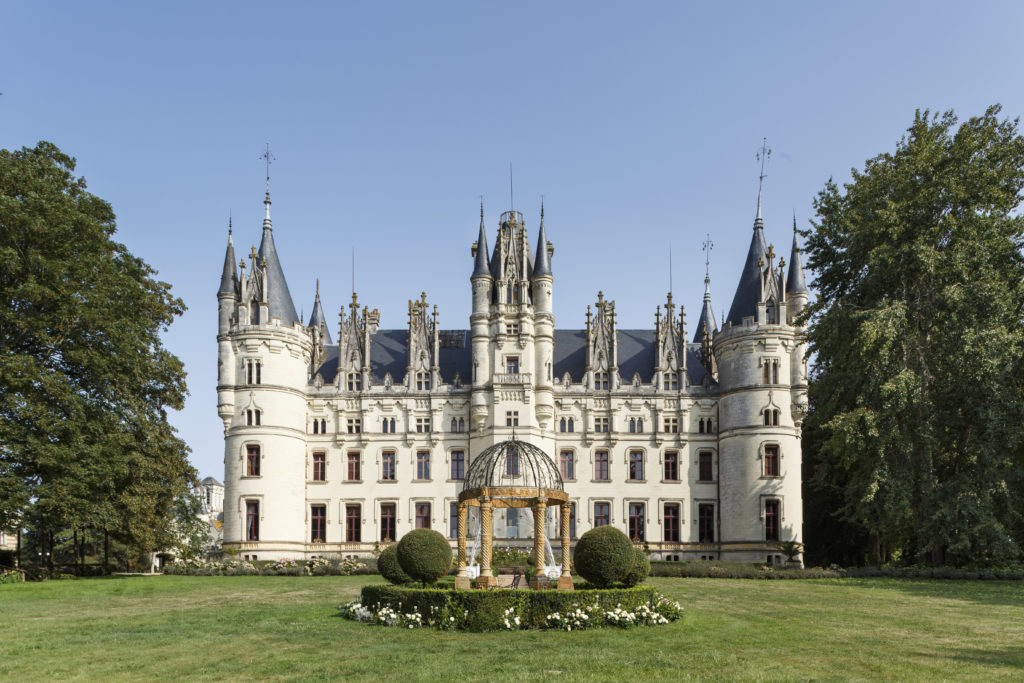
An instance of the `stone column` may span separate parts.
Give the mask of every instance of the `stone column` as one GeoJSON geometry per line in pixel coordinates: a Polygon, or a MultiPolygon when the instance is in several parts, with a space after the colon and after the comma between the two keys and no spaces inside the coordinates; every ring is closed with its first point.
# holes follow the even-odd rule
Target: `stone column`
{"type": "Polygon", "coordinates": [[[469,589],[471,586],[466,570],[467,563],[466,550],[466,537],[467,503],[463,502],[458,504],[457,532],[458,542],[458,569],[455,584],[455,589],[469,589]]]}
{"type": "Polygon", "coordinates": [[[570,524],[571,502],[568,501],[561,503],[561,575],[558,580],[557,587],[560,590],[573,590],[573,585],[570,572],[570,524]]]}
{"type": "Polygon", "coordinates": [[[480,502],[482,553],[480,574],[476,581],[476,588],[490,588],[496,586],[496,580],[491,571],[492,546],[493,542],[492,503],[490,497],[481,495],[480,502]]]}
{"type": "Polygon", "coordinates": [[[548,584],[547,577],[543,574],[545,558],[544,548],[545,532],[546,498],[542,495],[536,501],[533,507],[534,523],[534,574],[530,586],[535,589],[546,588],[548,584]]]}

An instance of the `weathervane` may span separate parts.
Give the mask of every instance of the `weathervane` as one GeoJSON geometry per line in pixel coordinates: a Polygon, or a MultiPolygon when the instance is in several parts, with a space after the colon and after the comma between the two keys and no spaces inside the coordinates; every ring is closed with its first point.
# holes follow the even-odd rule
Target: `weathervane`
{"type": "Polygon", "coordinates": [[[713,249],[714,245],[709,233],[706,233],[706,240],[702,244],[702,249],[705,253],[705,279],[709,280],[709,269],[710,251],[713,249]]]}
{"type": "Polygon", "coordinates": [[[260,159],[264,159],[266,162],[266,191],[269,195],[269,182],[270,164],[277,159],[271,152],[269,146],[269,142],[267,142],[265,152],[259,156],[260,159]]]}
{"type": "Polygon", "coordinates": [[[763,181],[766,177],[765,170],[765,164],[773,151],[767,146],[766,137],[763,140],[762,146],[755,156],[760,163],[759,187],[757,205],[757,219],[761,219],[761,201],[763,181]]]}

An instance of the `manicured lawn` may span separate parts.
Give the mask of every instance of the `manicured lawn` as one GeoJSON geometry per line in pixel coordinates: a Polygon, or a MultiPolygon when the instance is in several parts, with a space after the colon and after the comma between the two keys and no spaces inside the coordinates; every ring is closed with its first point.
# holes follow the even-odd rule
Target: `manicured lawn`
{"type": "Polygon", "coordinates": [[[789,581],[653,579],[652,584],[687,607],[683,620],[668,626],[576,632],[455,633],[370,626],[337,618],[337,605],[357,597],[360,585],[379,577],[168,577],[95,579],[0,586],[0,677],[12,680],[97,679],[161,680],[184,677],[226,680],[250,679],[569,680],[595,678],[609,680],[682,679],[1016,679],[1024,679],[1024,582],[952,582],[872,579],[789,581]]]}

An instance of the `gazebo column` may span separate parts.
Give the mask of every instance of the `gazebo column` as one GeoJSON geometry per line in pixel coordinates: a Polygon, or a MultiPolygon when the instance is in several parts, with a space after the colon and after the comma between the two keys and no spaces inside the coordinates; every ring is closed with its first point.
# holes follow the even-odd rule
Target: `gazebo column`
{"type": "Polygon", "coordinates": [[[534,546],[533,550],[534,568],[534,573],[530,583],[532,589],[546,589],[550,584],[544,573],[545,551],[545,533],[546,499],[543,495],[537,498],[533,506],[534,526],[534,546]]]}
{"type": "Polygon", "coordinates": [[[463,502],[458,504],[457,532],[458,542],[458,569],[455,584],[455,589],[467,589],[471,588],[470,580],[467,575],[466,537],[467,519],[467,504],[463,502]]]}
{"type": "Polygon", "coordinates": [[[556,583],[559,590],[573,590],[573,584],[570,572],[570,524],[571,502],[567,500],[561,504],[561,575],[556,583]]]}
{"type": "Polygon", "coordinates": [[[481,527],[481,556],[481,570],[475,584],[476,588],[493,588],[496,584],[496,578],[492,575],[491,566],[493,537],[492,508],[491,498],[487,496],[480,496],[481,527]]]}

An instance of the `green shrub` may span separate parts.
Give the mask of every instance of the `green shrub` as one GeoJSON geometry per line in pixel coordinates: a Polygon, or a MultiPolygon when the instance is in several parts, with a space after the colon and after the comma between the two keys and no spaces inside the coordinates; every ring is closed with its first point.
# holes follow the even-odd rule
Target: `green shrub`
{"type": "Polygon", "coordinates": [[[649,576],[651,569],[650,560],[640,547],[634,547],[634,560],[633,565],[626,574],[622,581],[625,586],[630,587],[635,586],[641,583],[649,576]]]}
{"type": "Polygon", "coordinates": [[[599,590],[586,588],[573,591],[543,590],[538,591],[496,590],[460,590],[387,585],[377,584],[362,588],[360,604],[374,613],[390,610],[398,615],[377,621],[391,625],[436,626],[440,628],[479,631],[562,628],[557,619],[549,619],[553,614],[565,615],[579,610],[588,615],[588,621],[593,628],[605,625],[605,612],[619,609],[627,611],[655,610],[670,622],[681,617],[681,609],[676,603],[664,600],[652,587],[640,587],[599,590]],[[420,614],[420,619],[408,620],[405,615],[420,614]]]}
{"type": "Polygon", "coordinates": [[[589,530],[581,536],[576,546],[574,557],[576,571],[590,583],[601,588],[623,581],[635,561],[633,546],[628,537],[615,527],[603,526],[589,530]]]}
{"type": "Polygon", "coordinates": [[[433,583],[450,570],[452,562],[452,551],[448,542],[437,530],[425,529],[414,529],[403,536],[397,546],[397,557],[399,566],[412,580],[421,582],[425,585],[433,583]]]}
{"type": "Polygon", "coordinates": [[[397,544],[392,544],[383,550],[377,560],[377,566],[381,575],[392,584],[399,585],[411,582],[412,580],[402,569],[398,562],[397,555],[397,544]]]}

